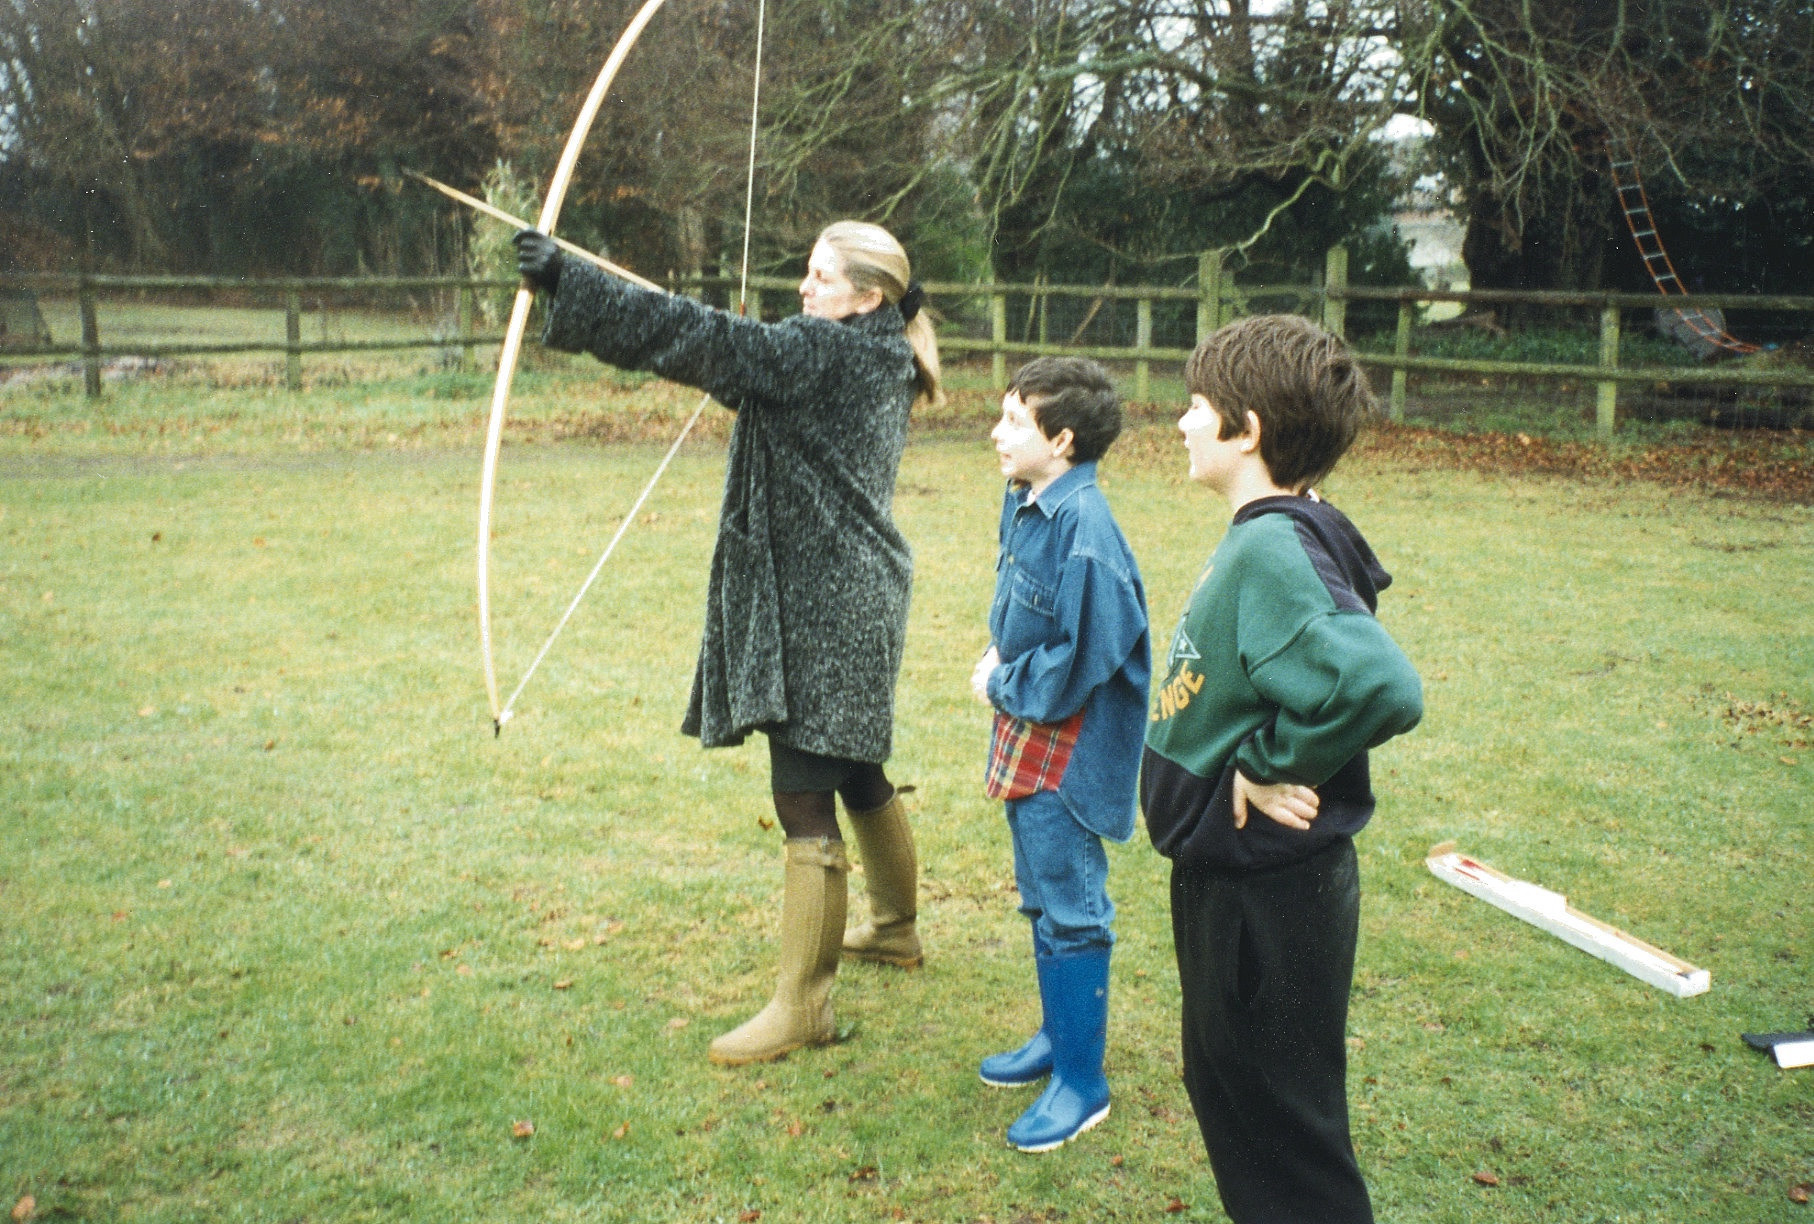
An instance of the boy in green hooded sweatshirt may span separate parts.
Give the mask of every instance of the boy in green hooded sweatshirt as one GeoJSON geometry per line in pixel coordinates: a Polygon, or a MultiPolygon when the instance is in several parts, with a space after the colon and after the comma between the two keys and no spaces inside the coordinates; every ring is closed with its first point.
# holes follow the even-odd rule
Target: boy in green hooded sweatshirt
{"type": "Polygon", "coordinates": [[[1149,714],[1141,784],[1142,805],[1155,848],[1173,860],[1171,902],[1182,998],[1184,1077],[1225,1209],[1236,1224],[1369,1224],[1374,1217],[1350,1139],[1345,1089],[1345,1027],[1358,927],[1359,883],[1353,839],[1375,810],[1366,750],[1414,726],[1423,712],[1418,674],[1372,613],[1390,578],[1350,520],[1314,493],[1376,405],[1363,372],[1340,340],[1298,316],[1253,316],[1219,330],[1197,347],[1185,370],[1192,405],[1181,420],[1193,479],[1227,499],[1234,518],[1192,592],[1171,643],[1149,714]]]}

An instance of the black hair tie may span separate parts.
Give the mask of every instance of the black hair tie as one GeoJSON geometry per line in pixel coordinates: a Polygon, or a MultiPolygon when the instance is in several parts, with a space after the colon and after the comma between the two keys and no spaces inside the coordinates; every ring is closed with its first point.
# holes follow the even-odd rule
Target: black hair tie
{"type": "Polygon", "coordinates": [[[904,322],[911,322],[918,314],[923,304],[925,295],[923,287],[919,281],[910,281],[906,290],[898,305],[904,322]]]}

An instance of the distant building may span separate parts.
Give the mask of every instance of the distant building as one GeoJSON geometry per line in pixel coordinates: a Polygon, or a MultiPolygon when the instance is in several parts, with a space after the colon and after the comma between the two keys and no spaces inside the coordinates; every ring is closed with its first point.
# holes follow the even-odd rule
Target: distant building
{"type": "Polygon", "coordinates": [[[1469,287],[1467,270],[1460,254],[1465,230],[1452,214],[1441,209],[1403,211],[1394,215],[1394,223],[1401,237],[1409,244],[1408,260],[1425,286],[1434,289],[1464,291],[1469,287]]]}

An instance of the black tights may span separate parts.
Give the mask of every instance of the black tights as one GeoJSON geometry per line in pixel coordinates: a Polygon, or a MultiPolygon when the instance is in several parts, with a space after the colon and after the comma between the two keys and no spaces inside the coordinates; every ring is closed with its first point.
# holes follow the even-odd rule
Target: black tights
{"type": "Polygon", "coordinates": [[[774,792],[773,800],[777,817],[787,838],[826,838],[842,841],[842,835],[837,816],[836,798],[841,796],[847,809],[856,812],[872,811],[887,804],[895,792],[880,764],[857,763],[835,791],[774,792]]]}

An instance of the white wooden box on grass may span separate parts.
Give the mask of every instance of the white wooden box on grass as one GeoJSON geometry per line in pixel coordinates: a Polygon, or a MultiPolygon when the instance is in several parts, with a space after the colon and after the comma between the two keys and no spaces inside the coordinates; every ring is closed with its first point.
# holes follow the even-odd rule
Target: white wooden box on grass
{"type": "Polygon", "coordinates": [[[1453,843],[1444,842],[1432,848],[1425,862],[1435,876],[1681,999],[1709,991],[1711,974],[1610,925],[1572,908],[1562,894],[1510,876],[1455,851],[1453,843]]]}

